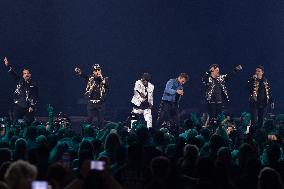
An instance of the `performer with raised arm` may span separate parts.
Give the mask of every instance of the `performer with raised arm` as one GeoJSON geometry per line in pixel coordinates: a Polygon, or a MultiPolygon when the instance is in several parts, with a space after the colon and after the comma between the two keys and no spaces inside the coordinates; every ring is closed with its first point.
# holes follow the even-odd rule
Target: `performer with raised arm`
{"type": "Polygon", "coordinates": [[[38,87],[36,83],[32,80],[30,70],[28,69],[23,69],[22,72],[22,76],[18,75],[14,70],[12,66],[9,63],[7,58],[5,57],[3,62],[8,72],[17,83],[17,85],[16,89],[14,93],[14,103],[12,111],[12,118],[13,122],[17,122],[20,119],[24,119],[26,125],[30,125],[34,120],[35,112],[36,105],[38,100],[38,87]]]}
{"type": "Polygon", "coordinates": [[[224,103],[229,101],[228,91],[227,90],[226,83],[233,75],[242,70],[242,66],[240,65],[236,66],[233,72],[229,74],[220,74],[219,68],[219,64],[212,64],[210,67],[209,72],[206,72],[202,79],[202,81],[206,87],[206,99],[208,106],[208,112],[211,120],[217,119],[217,116],[223,111],[224,103]]]}
{"type": "Polygon", "coordinates": [[[132,126],[132,122],[136,120],[142,115],[143,115],[148,127],[152,127],[152,116],[151,109],[153,105],[153,96],[154,86],[151,82],[150,84],[151,76],[149,73],[143,73],[143,74],[141,78],[135,82],[134,93],[133,97],[131,101],[134,106],[132,112],[132,116],[136,117],[134,118],[136,119],[132,119],[131,124],[132,126]]]}
{"type": "Polygon", "coordinates": [[[272,96],[270,85],[268,81],[264,76],[264,67],[260,65],[256,67],[255,74],[248,80],[248,84],[250,93],[249,101],[250,111],[252,118],[252,126],[260,128],[263,126],[264,117],[265,117],[267,111],[267,107],[270,103],[272,109],[274,109],[274,100],[272,96]]]}
{"type": "Polygon", "coordinates": [[[87,106],[88,119],[87,120],[89,124],[93,124],[93,119],[96,117],[97,120],[95,126],[99,127],[97,128],[102,128],[104,124],[105,103],[107,90],[109,87],[109,78],[107,77],[103,77],[101,67],[98,63],[93,66],[93,71],[91,75],[89,76],[82,72],[81,68],[76,67],[75,70],[76,73],[87,81],[86,92],[85,90],[85,95],[88,99],[87,106]]]}
{"type": "Polygon", "coordinates": [[[189,80],[189,76],[185,73],[181,73],[178,77],[174,79],[170,79],[167,83],[163,94],[161,103],[159,107],[158,113],[157,126],[160,127],[163,125],[168,124],[176,126],[178,126],[179,122],[178,114],[180,97],[184,95],[183,85],[189,80]]]}

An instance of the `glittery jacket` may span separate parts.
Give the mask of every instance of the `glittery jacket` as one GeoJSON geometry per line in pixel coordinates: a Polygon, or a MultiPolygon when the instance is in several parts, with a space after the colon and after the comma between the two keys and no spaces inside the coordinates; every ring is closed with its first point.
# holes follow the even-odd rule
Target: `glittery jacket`
{"type": "MultiPolygon", "coordinates": [[[[202,79],[203,84],[206,86],[206,92],[205,96],[207,101],[211,103],[212,97],[214,90],[215,85],[213,79],[210,74],[209,72],[206,72],[202,79]]],[[[221,86],[223,99],[225,99],[225,101],[229,101],[228,91],[226,85],[226,81],[230,79],[231,77],[237,73],[237,70],[234,70],[232,73],[228,74],[221,75],[216,78],[218,82],[219,82],[221,86]]]]}
{"type": "Polygon", "coordinates": [[[91,75],[89,76],[83,73],[80,76],[87,80],[87,84],[85,92],[85,95],[88,99],[91,102],[95,104],[98,103],[104,102],[105,100],[107,90],[109,87],[109,80],[106,76],[105,78],[96,77],[93,75],[91,75]],[[105,83],[101,82],[105,79],[105,83]]]}
{"type": "Polygon", "coordinates": [[[17,83],[16,90],[15,88],[13,100],[14,102],[14,103],[21,107],[25,108],[29,108],[30,107],[35,108],[36,105],[38,101],[38,87],[35,82],[31,81],[27,82],[19,75],[15,72],[11,66],[9,66],[7,67],[8,73],[10,73],[12,77],[17,83]]]}
{"type": "MultiPolygon", "coordinates": [[[[250,92],[249,102],[253,104],[256,104],[257,102],[258,92],[260,83],[259,80],[252,78],[251,77],[248,81],[248,84],[250,92]]],[[[266,104],[274,102],[271,91],[270,85],[267,79],[265,78],[263,78],[263,82],[264,86],[266,100],[265,102],[266,104]]]]}

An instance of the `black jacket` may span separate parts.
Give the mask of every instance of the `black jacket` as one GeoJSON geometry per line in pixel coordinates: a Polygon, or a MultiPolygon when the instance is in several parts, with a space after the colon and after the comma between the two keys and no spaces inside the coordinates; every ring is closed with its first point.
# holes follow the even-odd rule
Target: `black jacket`
{"type": "MultiPolygon", "coordinates": [[[[251,104],[255,104],[259,103],[258,100],[258,92],[260,84],[260,80],[254,78],[250,78],[248,81],[249,93],[250,91],[249,101],[251,104]]],[[[265,105],[269,104],[274,102],[274,99],[273,99],[271,90],[270,85],[267,79],[265,78],[264,77],[261,81],[263,82],[264,87],[265,97],[264,101],[265,105]]]]}
{"type": "Polygon", "coordinates": [[[28,108],[31,107],[34,109],[38,101],[38,87],[36,83],[31,80],[28,82],[27,82],[19,75],[15,72],[11,66],[9,66],[7,67],[8,73],[10,73],[12,77],[17,83],[16,90],[15,88],[13,100],[15,104],[24,108],[28,108]]]}
{"type": "MultiPolygon", "coordinates": [[[[206,72],[202,78],[202,81],[203,83],[206,87],[206,92],[205,96],[207,101],[210,102],[212,101],[212,96],[214,92],[214,89],[215,85],[213,79],[210,74],[210,72],[206,72]]],[[[226,74],[218,76],[216,79],[220,84],[221,86],[221,90],[222,96],[225,101],[229,101],[229,97],[228,92],[226,85],[226,81],[227,81],[235,75],[235,74],[239,71],[235,69],[233,72],[226,74]]]]}
{"type": "Polygon", "coordinates": [[[102,78],[91,75],[89,76],[83,73],[82,73],[79,75],[87,81],[87,84],[85,94],[89,101],[93,103],[100,103],[105,101],[107,91],[109,88],[109,79],[106,77],[102,78]],[[105,83],[101,82],[104,80],[102,79],[105,79],[105,83]]]}

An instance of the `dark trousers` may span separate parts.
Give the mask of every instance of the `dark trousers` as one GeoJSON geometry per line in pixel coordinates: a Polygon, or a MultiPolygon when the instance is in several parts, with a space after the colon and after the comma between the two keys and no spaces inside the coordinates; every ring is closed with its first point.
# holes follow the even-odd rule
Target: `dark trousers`
{"type": "Polygon", "coordinates": [[[12,113],[12,119],[14,123],[18,123],[16,122],[20,119],[23,119],[28,126],[31,125],[31,124],[34,120],[34,111],[30,112],[28,112],[28,108],[26,108],[19,106],[16,104],[13,106],[12,113]]]}
{"type": "Polygon", "coordinates": [[[250,110],[252,125],[255,127],[261,128],[263,125],[265,116],[267,112],[267,107],[266,105],[262,106],[260,106],[256,104],[250,104],[250,110]]]}
{"type": "Polygon", "coordinates": [[[179,122],[178,109],[178,107],[177,103],[166,101],[161,101],[161,103],[159,107],[158,113],[157,124],[158,127],[162,127],[164,123],[171,124],[167,126],[175,125],[173,126],[178,126],[179,122]]]}
{"type": "Polygon", "coordinates": [[[223,109],[223,103],[214,103],[208,102],[208,112],[210,119],[210,120],[215,119],[219,118],[218,117],[218,115],[220,115],[222,113],[223,109]]]}
{"type": "Polygon", "coordinates": [[[103,128],[104,124],[105,105],[105,103],[103,102],[96,103],[88,102],[87,107],[87,112],[88,116],[87,121],[89,124],[93,124],[97,127],[99,128],[103,128]],[[96,121],[94,121],[94,118],[96,118],[96,121]]]}

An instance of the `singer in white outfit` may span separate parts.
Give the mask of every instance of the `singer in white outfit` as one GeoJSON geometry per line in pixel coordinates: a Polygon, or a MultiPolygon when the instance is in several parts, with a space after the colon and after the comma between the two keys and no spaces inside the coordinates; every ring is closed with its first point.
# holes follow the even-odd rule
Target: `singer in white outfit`
{"type": "Polygon", "coordinates": [[[144,116],[144,118],[147,124],[147,128],[152,127],[152,118],[151,109],[153,105],[153,97],[154,85],[150,83],[151,75],[148,73],[144,73],[141,79],[140,79],[135,82],[134,93],[133,97],[131,101],[134,106],[132,111],[132,115],[136,118],[131,120],[131,127],[133,122],[137,120],[140,116],[144,116]]]}

